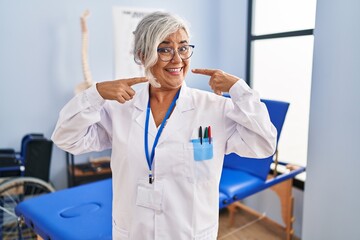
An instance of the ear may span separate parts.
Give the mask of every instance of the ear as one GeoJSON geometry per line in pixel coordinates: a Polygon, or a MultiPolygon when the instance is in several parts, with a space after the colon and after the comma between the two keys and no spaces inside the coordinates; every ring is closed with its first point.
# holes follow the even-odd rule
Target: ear
{"type": "Polygon", "coordinates": [[[144,66],[144,58],[140,51],[139,51],[135,54],[134,55],[134,61],[136,64],[144,66]]]}
{"type": "Polygon", "coordinates": [[[145,63],[145,57],[142,53],[140,57],[139,55],[139,59],[141,59],[141,62],[143,66],[145,63]]]}
{"type": "Polygon", "coordinates": [[[139,58],[137,58],[139,62],[140,65],[140,62],[143,66],[145,63],[145,56],[141,51],[140,49],[137,53],[137,57],[139,58]]]}

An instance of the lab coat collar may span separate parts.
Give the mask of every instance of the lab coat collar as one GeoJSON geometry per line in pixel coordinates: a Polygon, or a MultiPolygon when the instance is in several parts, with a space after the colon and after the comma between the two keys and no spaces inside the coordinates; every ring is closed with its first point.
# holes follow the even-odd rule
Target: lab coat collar
{"type": "Polygon", "coordinates": [[[134,100],[134,105],[137,109],[141,111],[145,111],[147,107],[147,104],[149,96],[149,90],[148,92],[149,87],[149,83],[147,83],[138,91],[137,91],[134,100]],[[136,97],[136,95],[137,95],[139,96],[136,97]]]}
{"type": "MultiPolygon", "coordinates": [[[[159,143],[166,139],[168,135],[181,129],[182,126],[186,123],[185,119],[183,115],[185,112],[190,111],[195,109],[195,105],[192,97],[190,88],[189,88],[184,81],[181,89],[179,97],[176,103],[176,107],[170,117],[159,140],[159,143]]],[[[135,97],[134,101],[134,105],[136,109],[135,118],[137,123],[143,128],[145,128],[144,126],[145,122],[147,105],[149,97],[149,84],[145,84],[143,88],[135,94],[138,94],[138,97],[135,97]]],[[[149,122],[149,134],[155,137],[157,132],[157,129],[154,123],[153,118],[149,122]]]]}
{"type": "Polygon", "coordinates": [[[191,90],[188,86],[187,88],[186,82],[183,82],[179,97],[179,98],[176,104],[176,108],[177,108],[182,112],[187,112],[185,111],[193,110],[195,107],[194,101],[191,94],[191,90]]]}

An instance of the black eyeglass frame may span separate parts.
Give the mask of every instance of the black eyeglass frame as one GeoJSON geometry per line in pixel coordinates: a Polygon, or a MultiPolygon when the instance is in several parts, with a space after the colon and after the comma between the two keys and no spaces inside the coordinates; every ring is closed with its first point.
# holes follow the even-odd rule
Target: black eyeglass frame
{"type": "Polygon", "coordinates": [[[190,58],[193,54],[193,50],[195,47],[195,45],[184,45],[180,47],[175,50],[174,48],[170,47],[157,48],[158,56],[159,54],[159,59],[164,62],[168,62],[172,61],[175,56],[175,52],[177,53],[182,60],[186,60],[190,58]],[[161,59],[159,51],[165,49],[170,49],[172,54],[172,58],[171,59],[166,61],[162,59],[161,59]],[[184,47],[190,47],[191,51],[191,53],[189,57],[183,58],[179,53],[179,49],[184,47]]]}

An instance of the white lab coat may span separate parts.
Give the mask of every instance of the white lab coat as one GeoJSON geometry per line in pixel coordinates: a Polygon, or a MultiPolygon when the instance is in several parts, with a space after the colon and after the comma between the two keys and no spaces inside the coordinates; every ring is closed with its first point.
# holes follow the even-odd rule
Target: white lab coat
{"type": "MultiPolygon", "coordinates": [[[[258,94],[240,80],[230,90],[231,99],[208,92],[190,88],[183,84],[176,106],[165,126],[156,148],[153,168],[155,180],[153,184],[149,184],[148,175],[149,171],[144,151],[144,128],[148,98],[148,86],[137,92],[133,99],[123,104],[113,101],[104,101],[94,86],[74,97],[62,110],[52,139],[56,145],[65,150],[75,154],[112,148],[111,165],[113,180],[113,239],[152,240],[216,240],[218,230],[219,182],[225,153],[235,152],[243,156],[261,158],[273,154],[276,143],[276,128],[271,124],[265,105],[261,103],[258,94]],[[212,128],[213,159],[194,161],[194,147],[190,140],[198,138],[199,126],[212,128]]],[[[157,130],[151,114],[150,116],[149,127],[149,152],[151,150],[157,130]]]]}

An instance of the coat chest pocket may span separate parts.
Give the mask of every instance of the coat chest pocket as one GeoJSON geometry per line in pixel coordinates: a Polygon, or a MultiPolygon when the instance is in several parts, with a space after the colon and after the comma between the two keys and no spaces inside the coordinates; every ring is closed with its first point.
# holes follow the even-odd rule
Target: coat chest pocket
{"type": "Polygon", "coordinates": [[[203,139],[201,143],[199,139],[193,139],[192,141],[191,139],[193,151],[193,157],[195,161],[213,160],[213,144],[211,143],[209,143],[208,139],[203,139]]]}
{"type": "Polygon", "coordinates": [[[199,139],[194,139],[189,143],[185,147],[186,156],[186,160],[189,165],[189,179],[193,182],[201,182],[213,179],[216,174],[216,163],[214,157],[214,143],[213,139],[210,145],[207,139],[203,139],[203,141],[201,144],[199,139]]]}

